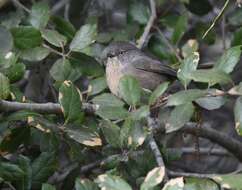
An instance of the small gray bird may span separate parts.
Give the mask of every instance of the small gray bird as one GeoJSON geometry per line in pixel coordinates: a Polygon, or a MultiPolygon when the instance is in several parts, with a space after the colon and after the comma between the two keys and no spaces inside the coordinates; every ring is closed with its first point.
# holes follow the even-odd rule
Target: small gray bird
{"type": "Polygon", "coordinates": [[[153,90],[160,84],[165,81],[168,81],[170,77],[176,77],[176,71],[170,67],[166,64],[152,58],[148,56],[134,45],[130,43],[126,42],[112,42],[108,47],[104,49],[102,56],[106,65],[106,77],[108,86],[110,90],[114,95],[119,96],[119,80],[125,75],[130,75],[134,77],[138,80],[141,85],[141,87],[146,89],[153,90]]]}

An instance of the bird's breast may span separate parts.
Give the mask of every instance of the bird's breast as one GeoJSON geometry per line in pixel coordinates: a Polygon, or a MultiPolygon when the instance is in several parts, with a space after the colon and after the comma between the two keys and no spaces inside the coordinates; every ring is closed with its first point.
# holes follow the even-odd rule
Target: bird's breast
{"type": "Polygon", "coordinates": [[[108,58],[106,68],[106,76],[107,84],[110,90],[113,94],[117,96],[119,95],[118,91],[119,81],[122,77],[124,75],[122,71],[123,70],[122,65],[119,61],[117,57],[112,57],[114,58],[108,58]]]}

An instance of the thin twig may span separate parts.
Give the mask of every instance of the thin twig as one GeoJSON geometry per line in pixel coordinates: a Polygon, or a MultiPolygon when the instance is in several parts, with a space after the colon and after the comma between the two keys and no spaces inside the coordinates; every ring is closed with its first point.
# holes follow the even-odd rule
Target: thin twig
{"type": "Polygon", "coordinates": [[[154,155],[157,163],[159,167],[164,167],[165,172],[164,181],[164,182],[168,181],[168,177],[166,171],[166,169],[162,155],[156,142],[153,135],[153,129],[154,129],[156,124],[155,123],[154,119],[153,119],[149,117],[147,119],[148,123],[148,127],[150,130],[150,134],[148,138],[148,140],[150,148],[154,155]]]}
{"type": "Polygon", "coordinates": [[[226,18],[224,14],[222,17],[221,25],[222,35],[223,49],[224,50],[226,50],[226,34],[225,36],[226,30],[226,18]]]}
{"type": "Polygon", "coordinates": [[[11,0],[15,6],[16,6],[22,9],[28,13],[31,13],[31,10],[29,9],[19,1],[17,0],[11,0]]]}
{"type": "Polygon", "coordinates": [[[219,13],[210,26],[207,30],[202,37],[203,40],[215,25],[217,21],[221,16],[225,10],[228,4],[229,4],[229,0],[226,0],[225,4],[224,5],[219,13]]]}
{"type": "Polygon", "coordinates": [[[138,39],[138,43],[137,47],[141,49],[144,45],[147,40],[149,34],[152,27],[157,16],[156,13],[156,7],[155,0],[150,0],[149,3],[150,1],[151,15],[147,23],[143,33],[139,40],[138,39]]]}
{"type": "Polygon", "coordinates": [[[155,27],[158,32],[160,35],[165,44],[174,54],[180,63],[182,60],[182,59],[179,55],[175,47],[173,47],[173,46],[163,33],[158,27],[155,27]]]}
{"type": "Polygon", "coordinates": [[[46,44],[43,44],[43,48],[44,47],[48,49],[52,52],[63,57],[67,56],[66,55],[52,48],[46,44]]]}
{"type": "Polygon", "coordinates": [[[51,11],[54,15],[56,13],[63,8],[66,4],[67,2],[68,4],[69,0],[60,0],[62,1],[58,1],[52,8],[51,11]]]}
{"type": "Polygon", "coordinates": [[[70,0],[68,0],[68,1],[65,5],[64,14],[64,18],[68,21],[70,21],[69,17],[70,5],[70,0]]]}

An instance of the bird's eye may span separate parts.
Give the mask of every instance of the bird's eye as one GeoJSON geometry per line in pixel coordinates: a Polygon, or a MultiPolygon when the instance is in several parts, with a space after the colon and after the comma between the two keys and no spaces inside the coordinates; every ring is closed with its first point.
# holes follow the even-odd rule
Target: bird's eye
{"type": "Polygon", "coordinates": [[[121,56],[123,53],[124,55],[124,51],[120,51],[121,56]]]}
{"type": "Polygon", "coordinates": [[[109,53],[108,52],[107,57],[111,58],[115,56],[113,55],[115,54],[109,53]]]}

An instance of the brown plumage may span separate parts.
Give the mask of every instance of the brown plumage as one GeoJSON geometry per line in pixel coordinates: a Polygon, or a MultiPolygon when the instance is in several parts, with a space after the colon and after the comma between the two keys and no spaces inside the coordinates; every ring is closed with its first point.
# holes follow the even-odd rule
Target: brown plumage
{"type": "Polygon", "coordinates": [[[102,55],[106,63],[106,75],[107,83],[109,87],[111,92],[119,97],[119,88],[118,90],[119,80],[125,75],[130,75],[135,77],[140,83],[142,87],[147,89],[152,90],[156,87],[163,82],[168,80],[169,77],[176,77],[176,72],[172,68],[165,64],[148,56],[132,44],[127,42],[113,42],[105,49],[102,55]]]}

